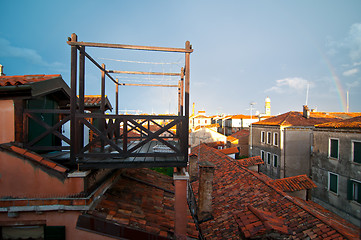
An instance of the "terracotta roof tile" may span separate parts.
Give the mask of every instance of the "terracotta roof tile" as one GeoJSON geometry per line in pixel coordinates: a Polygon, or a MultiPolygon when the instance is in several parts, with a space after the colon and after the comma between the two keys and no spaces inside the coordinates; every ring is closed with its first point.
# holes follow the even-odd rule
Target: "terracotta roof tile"
{"type": "Polygon", "coordinates": [[[286,113],[263,120],[258,122],[252,123],[252,125],[261,125],[282,126],[313,126],[317,124],[325,123],[326,122],[336,121],[339,119],[335,118],[313,117],[307,118],[303,117],[302,113],[298,112],[291,111],[286,113]]]}
{"type": "Polygon", "coordinates": [[[264,164],[264,162],[261,158],[260,156],[253,156],[255,157],[246,158],[238,160],[237,161],[238,165],[245,167],[255,166],[257,165],[264,164]]]}
{"type": "Polygon", "coordinates": [[[194,130],[197,130],[203,128],[218,128],[219,126],[219,124],[217,123],[215,124],[213,124],[201,126],[196,126],[194,130]]]}
{"type": "MultiPolygon", "coordinates": [[[[308,202],[290,196],[276,187],[270,184],[271,179],[264,175],[252,171],[239,165],[235,160],[204,144],[193,149],[202,159],[206,159],[215,165],[215,169],[213,181],[213,202],[212,206],[213,210],[213,219],[200,224],[200,228],[203,235],[206,239],[241,239],[243,236],[251,238],[255,237],[269,237],[269,233],[274,234],[278,234],[282,239],[286,238],[301,239],[313,238],[322,239],[328,237],[343,239],[357,239],[359,235],[357,226],[351,224],[344,221],[339,221],[339,218],[334,214],[325,215],[321,207],[317,208],[308,202]],[[263,215],[264,219],[250,210],[252,207],[263,215]]],[[[198,181],[194,181],[192,184],[193,191],[197,199],[198,191],[198,181]]]]}
{"type": "Polygon", "coordinates": [[[36,82],[38,82],[48,80],[55,78],[61,78],[61,75],[19,75],[17,76],[0,76],[0,86],[8,86],[27,85],[36,82]]]}
{"type": "MultiPolygon", "coordinates": [[[[102,216],[102,218],[107,219],[119,224],[165,237],[174,237],[174,228],[175,224],[174,213],[174,187],[172,178],[148,169],[124,169],[121,174],[121,178],[109,189],[105,192],[104,196],[100,202],[90,214],[94,216],[102,216]]],[[[198,235],[196,227],[189,211],[188,213],[187,236],[197,239],[198,235]]]]}
{"type": "Polygon", "coordinates": [[[306,175],[298,175],[300,176],[296,176],[279,179],[274,180],[270,182],[270,183],[283,191],[288,192],[292,192],[301,190],[308,189],[316,188],[318,186],[306,175]]]}
{"type": "Polygon", "coordinates": [[[235,138],[239,139],[243,137],[248,137],[249,135],[249,129],[243,129],[239,131],[229,136],[231,136],[235,138]]]}
{"type": "Polygon", "coordinates": [[[345,120],[341,120],[336,122],[330,122],[316,125],[316,128],[355,128],[360,129],[361,127],[361,116],[357,116],[359,117],[350,118],[345,120]]]}
{"type": "Polygon", "coordinates": [[[237,147],[233,147],[229,148],[221,149],[219,151],[223,153],[224,154],[228,155],[230,154],[239,153],[239,151],[237,147]]]}
{"type": "Polygon", "coordinates": [[[18,155],[26,158],[34,162],[36,162],[42,166],[53,169],[54,170],[61,173],[64,173],[69,170],[65,167],[57,163],[45,158],[38,154],[22,148],[21,147],[10,144],[1,144],[0,147],[1,148],[5,149],[14,153],[18,155]]]}

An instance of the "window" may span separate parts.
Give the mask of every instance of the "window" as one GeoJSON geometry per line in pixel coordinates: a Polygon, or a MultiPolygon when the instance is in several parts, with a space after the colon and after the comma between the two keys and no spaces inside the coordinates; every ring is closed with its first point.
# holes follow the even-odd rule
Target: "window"
{"type": "Polygon", "coordinates": [[[264,143],[265,141],[265,133],[263,130],[261,133],[261,143],[264,143]]]}
{"type": "Polygon", "coordinates": [[[273,145],[278,146],[278,134],[276,131],[273,136],[273,145]]]}
{"type": "Polygon", "coordinates": [[[205,120],[205,124],[207,124],[207,120],[205,120]]]}
{"type": "Polygon", "coordinates": [[[273,167],[277,167],[278,165],[278,155],[273,155],[273,167]]]}
{"type": "Polygon", "coordinates": [[[271,140],[271,133],[269,132],[267,132],[267,136],[265,137],[267,137],[266,142],[268,144],[270,144],[271,140]]]}
{"type": "Polygon", "coordinates": [[[352,141],[352,161],[357,163],[361,163],[361,142],[359,141],[352,141]]]}
{"type": "Polygon", "coordinates": [[[338,192],[338,175],[334,173],[329,172],[328,175],[328,190],[337,194],[338,192]]]}
{"type": "Polygon", "coordinates": [[[264,162],[265,160],[265,153],[262,149],[260,153],[261,153],[261,158],[264,162]]]}
{"type": "Polygon", "coordinates": [[[329,140],[329,157],[333,158],[338,159],[339,155],[339,140],[337,139],[332,138],[330,139],[329,140]]]}
{"type": "Polygon", "coordinates": [[[353,180],[349,180],[348,183],[348,199],[351,200],[355,201],[359,203],[361,203],[361,182],[360,182],[353,180]]]}
{"type": "Polygon", "coordinates": [[[271,164],[271,153],[268,152],[267,155],[267,164],[271,164]]]}

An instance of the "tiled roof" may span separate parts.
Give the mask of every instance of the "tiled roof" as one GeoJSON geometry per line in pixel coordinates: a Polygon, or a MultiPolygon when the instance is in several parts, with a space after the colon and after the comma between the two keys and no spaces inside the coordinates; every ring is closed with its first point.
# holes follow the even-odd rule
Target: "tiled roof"
{"type": "MultiPolygon", "coordinates": [[[[314,207],[314,203],[310,204],[297,198],[292,197],[269,183],[270,178],[261,175],[239,165],[236,161],[214,149],[203,144],[198,147],[194,148],[193,151],[199,153],[204,159],[215,164],[215,169],[213,181],[213,219],[200,224],[200,228],[205,239],[241,239],[245,236],[252,238],[263,236],[265,234],[275,234],[282,239],[351,239],[358,239],[359,233],[359,228],[349,223],[340,221],[338,217],[333,214],[328,215],[324,215],[321,207],[318,208],[314,207]]],[[[192,185],[194,191],[197,196],[198,181],[194,181],[192,185]]]]}
{"type": "Polygon", "coordinates": [[[217,148],[218,146],[222,146],[222,147],[226,144],[222,141],[217,141],[215,142],[205,143],[206,145],[213,148],[217,148]]]}
{"type": "MultiPolygon", "coordinates": [[[[101,106],[101,95],[87,95],[85,96],[84,97],[84,104],[85,108],[100,108],[101,106]]],[[[105,108],[111,110],[112,108],[112,107],[106,95],[105,97],[105,108]]]]}
{"type": "Polygon", "coordinates": [[[57,163],[45,158],[38,154],[22,148],[11,144],[0,144],[0,149],[3,149],[30,160],[38,164],[43,167],[49,168],[53,170],[62,174],[63,174],[69,170],[65,167],[57,163]]]}
{"type": "Polygon", "coordinates": [[[255,157],[251,157],[237,160],[238,164],[239,165],[245,167],[255,166],[257,165],[264,164],[264,162],[261,158],[260,156],[253,156],[255,157]]]}
{"type": "Polygon", "coordinates": [[[339,119],[331,118],[317,118],[313,117],[307,118],[303,117],[302,113],[298,112],[291,111],[286,113],[257,122],[251,124],[254,125],[260,125],[281,126],[314,126],[314,125],[332,121],[336,121],[339,119]]]}
{"type": "Polygon", "coordinates": [[[237,147],[230,147],[232,148],[227,148],[219,150],[221,152],[224,154],[228,155],[230,154],[239,153],[239,151],[237,147]]]}
{"type": "Polygon", "coordinates": [[[48,80],[55,78],[61,78],[61,75],[19,75],[17,76],[0,76],[0,86],[8,86],[27,85],[36,82],[38,82],[48,80]]]}
{"type": "Polygon", "coordinates": [[[197,130],[203,128],[218,128],[219,126],[219,124],[217,123],[215,124],[213,124],[201,126],[196,126],[194,130],[196,131],[197,130]]]}
{"type": "Polygon", "coordinates": [[[361,116],[357,116],[359,117],[350,118],[348,119],[335,122],[330,122],[316,125],[317,128],[356,128],[360,129],[361,127],[361,116]]]}
{"type": "Polygon", "coordinates": [[[231,135],[233,137],[238,139],[244,137],[248,137],[250,133],[249,129],[243,129],[231,135]]]}
{"type": "MultiPolygon", "coordinates": [[[[175,221],[174,200],[175,202],[173,179],[149,169],[123,169],[119,180],[109,189],[105,193],[100,203],[96,206],[94,210],[87,213],[92,215],[127,227],[144,231],[163,237],[174,238],[174,232],[175,221]]],[[[195,224],[188,210],[188,216],[187,233],[188,237],[197,238],[198,234],[195,224]]]]}
{"type": "Polygon", "coordinates": [[[238,141],[238,139],[232,136],[227,136],[227,141],[231,142],[238,141]]]}
{"type": "Polygon", "coordinates": [[[315,183],[306,175],[298,175],[300,176],[296,176],[279,179],[273,180],[269,183],[271,184],[285,192],[292,192],[306,189],[310,189],[315,188],[317,187],[315,183]]]}

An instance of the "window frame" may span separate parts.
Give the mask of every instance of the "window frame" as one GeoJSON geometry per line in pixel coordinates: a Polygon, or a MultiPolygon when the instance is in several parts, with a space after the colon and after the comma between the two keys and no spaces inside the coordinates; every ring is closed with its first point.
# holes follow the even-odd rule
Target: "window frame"
{"type": "Polygon", "coordinates": [[[261,142],[261,143],[265,143],[265,131],[261,131],[261,140],[260,138],[261,142]]]}
{"type": "Polygon", "coordinates": [[[328,172],[328,191],[333,193],[337,195],[338,195],[339,183],[339,175],[335,173],[331,172],[328,172]],[[333,175],[336,176],[337,181],[336,192],[331,189],[331,177],[329,176],[333,175]]]}
{"type": "Polygon", "coordinates": [[[277,168],[278,166],[278,155],[274,154],[273,157],[273,167],[277,168]],[[275,157],[276,159],[276,166],[275,163],[275,157]]]}
{"type": "Polygon", "coordinates": [[[356,162],[355,159],[355,149],[354,145],[355,147],[354,143],[360,143],[361,145],[361,140],[351,140],[351,161],[354,163],[361,164],[361,160],[360,162],[356,162]]]}
{"type": "Polygon", "coordinates": [[[267,164],[270,165],[271,165],[271,153],[269,152],[265,153],[267,154],[267,164]]]}
{"type": "Polygon", "coordinates": [[[261,150],[260,151],[260,155],[261,159],[265,162],[265,158],[266,154],[265,156],[265,151],[261,150]],[[262,157],[262,155],[263,155],[263,156],[262,157]]]}
{"type": "Polygon", "coordinates": [[[267,132],[267,144],[271,144],[271,136],[272,136],[271,132],[267,132]]]}
{"type": "Polygon", "coordinates": [[[339,152],[340,146],[340,142],[338,138],[329,138],[328,151],[328,157],[332,159],[339,159],[339,152]],[[337,157],[331,156],[332,152],[331,146],[332,148],[332,142],[333,140],[337,140],[337,157]]]}
{"type": "Polygon", "coordinates": [[[273,135],[273,144],[274,146],[278,146],[278,141],[279,143],[278,138],[278,132],[274,132],[273,135]]]}

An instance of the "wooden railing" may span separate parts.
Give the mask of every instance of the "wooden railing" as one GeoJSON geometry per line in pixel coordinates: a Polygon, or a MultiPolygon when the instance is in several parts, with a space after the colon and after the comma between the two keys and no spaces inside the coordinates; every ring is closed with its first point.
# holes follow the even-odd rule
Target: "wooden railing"
{"type": "Polygon", "coordinates": [[[49,109],[29,110],[24,111],[24,129],[25,139],[24,146],[30,150],[39,151],[62,151],[66,150],[75,151],[70,156],[76,157],[70,161],[77,163],[82,163],[90,159],[94,162],[98,160],[100,164],[103,159],[116,159],[120,160],[131,157],[178,157],[187,161],[187,119],[183,116],[165,116],[143,115],[114,115],[95,113],[77,113],[75,118],[76,124],[75,135],[76,141],[73,141],[62,133],[61,129],[64,124],[70,120],[70,110],[53,110],[49,109]],[[50,142],[48,146],[38,146],[37,143],[49,135],[53,135],[66,143],[70,145],[74,142],[75,146],[68,146],[54,145],[50,142]],[[30,119],[43,128],[44,132],[40,132],[37,136],[29,141],[27,136],[29,123],[30,119]],[[156,141],[167,149],[167,151],[140,151],[140,149],[152,141],[156,141]],[[60,120],[52,126],[48,124],[41,118],[41,114],[56,114],[60,120]],[[91,137],[89,143],[84,144],[84,125],[88,128],[91,137]]]}

